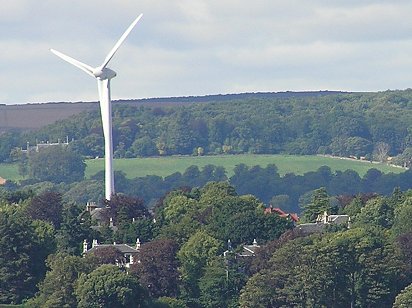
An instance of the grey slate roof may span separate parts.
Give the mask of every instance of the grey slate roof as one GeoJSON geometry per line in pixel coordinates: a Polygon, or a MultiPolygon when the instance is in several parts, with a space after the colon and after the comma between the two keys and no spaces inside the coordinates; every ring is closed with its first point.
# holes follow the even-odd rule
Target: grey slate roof
{"type": "Polygon", "coordinates": [[[138,250],[126,244],[98,244],[98,245],[93,247],[86,252],[88,253],[93,252],[99,249],[109,247],[113,247],[120,251],[121,253],[126,254],[133,254],[138,253],[138,250]]]}

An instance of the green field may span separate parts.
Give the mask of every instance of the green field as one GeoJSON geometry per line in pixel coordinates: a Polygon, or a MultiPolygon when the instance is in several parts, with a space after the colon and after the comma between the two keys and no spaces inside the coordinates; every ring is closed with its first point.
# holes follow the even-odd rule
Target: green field
{"type": "MultiPolygon", "coordinates": [[[[325,165],[330,167],[334,171],[338,170],[343,171],[349,169],[356,170],[362,177],[369,168],[375,168],[380,170],[385,173],[393,172],[400,173],[404,169],[389,166],[385,164],[378,164],[367,162],[317,156],[270,155],[222,155],[220,156],[204,156],[200,157],[184,156],[160,157],[125,159],[115,159],[114,164],[115,170],[123,171],[129,178],[142,177],[148,175],[153,175],[166,176],[176,172],[184,172],[186,168],[192,165],[196,165],[200,168],[208,164],[219,166],[223,166],[226,170],[229,177],[233,174],[233,168],[237,165],[242,163],[251,166],[258,165],[265,167],[269,164],[275,164],[278,168],[280,174],[283,175],[287,173],[303,174],[309,171],[315,171],[320,167],[325,165]]],[[[18,173],[18,168],[16,164],[0,164],[0,177],[11,180],[20,180],[21,176],[18,173]]],[[[87,161],[86,178],[104,169],[104,159],[94,159],[87,161]]]]}
{"type": "Polygon", "coordinates": [[[18,168],[17,164],[0,164],[0,177],[9,180],[17,181],[22,179],[18,172],[18,168]]]}
{"type": "MultiPolygon", "coordinates": [[[[400,173],[404,169],[389,166],[385,164],[378,164],[367,162],[317,156],[270,155],[223,155],[219,156],[204,156],[200,157],[184,156],[161,157],[126,159],[118,159],[114,161],[115,170],[120,170],[124,172],[128,178],[142,177],[148,175],[153,175],[166,176],[178,171],[183,173],[186,168],[192,165],[196,165],[200,168],[208,164],[222,166],[226,169],[228,176],[232,175],[235,166],[242,163],[251,166],[258,165],[265,167],[269,164],[275,164],[278,168],[280,174],[283,175],[287,173],[303,174],[309,171],[315,171],[320,167],[326,165],[330,167],[333,171],[339,170],[343,171],[349,169],[355,170],[362,176],[371,168],[376,168],[385,173],[393,172],[400,173]]],[[[104,159],[88,160],[87,165],[86,176],[89,177],[104,168],[104,159]]]]}

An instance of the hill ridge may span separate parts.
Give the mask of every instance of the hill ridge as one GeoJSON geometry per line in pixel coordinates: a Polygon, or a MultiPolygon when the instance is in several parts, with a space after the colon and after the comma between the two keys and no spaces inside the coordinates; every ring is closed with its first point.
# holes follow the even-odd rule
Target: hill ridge
{"type": "MultiPolygon", "coordinates": [[[[86,111],[92,111],[97,110],[99,106],[97,101],[90,101],[84,102],[78,101],[76,102],[57,102],[31,103],[11,105],[6,105],[0,104],[0,131],[15,129],[27,130],[40,128],[44,126],[80,113],[86,111]]],[[[257,99],[284,98],[301,97],[311,97],[342,94],[349,94],[355,92],[331,91],[326,90],[324,91],[296,91],[274,92],[252,92],[225,94],[215,94],[200,96],[162,97],[131,99],[125,99],[113,100],[114,105],[151,105],[155,104],[170,105],[179,105],[196,103],[221,102],[233,100],[256,98],[257,99]]]]}

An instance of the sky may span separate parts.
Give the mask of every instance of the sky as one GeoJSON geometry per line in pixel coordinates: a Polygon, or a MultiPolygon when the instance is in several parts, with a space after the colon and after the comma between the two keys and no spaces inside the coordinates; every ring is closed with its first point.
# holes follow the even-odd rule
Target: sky
{"type": "Polygon", "coordinates": [[[94,101],[98,100],[96,80],[52,54],[48,48],[56,49],[94,67],[99,65],[124,31],[140,13],[144,15],[108,66],[117,72],[117,77],[112,80],[112,99],[127,99],[254,92],[300,91],[312,90],[379,91],[412,88],[412,1],[345,0],[206,0],[17,0],[3,1],[0,13],[0,104],[13,104],[68,101],[94,101]]]}

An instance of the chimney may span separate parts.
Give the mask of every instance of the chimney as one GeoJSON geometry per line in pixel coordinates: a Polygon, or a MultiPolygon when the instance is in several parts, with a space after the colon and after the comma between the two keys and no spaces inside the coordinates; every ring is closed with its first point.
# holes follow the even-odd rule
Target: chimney
{"type": "Polygon", "coordinates": [[[83,254],[85,254],[88,250],[88,244],[86,239],[84,239],[83,244],[83,254]]]}
{"type": "Polygon", "coordinates": [[[140,240],[141,239],[137,238],[136,243],[136,250],[139,250],[141,245],[140,240]]]}
{"type": "Polygon", "coordinates": [[[98,246],[98,242],[97,239],[93,239],[92,244],[92,248],[98,246]]]}
{"type": "Polygon", "coordinates": [[[323,219],[323,223],[326,224],[328,223],[328,216],[327,211],[324,211],[323,219]]]}

